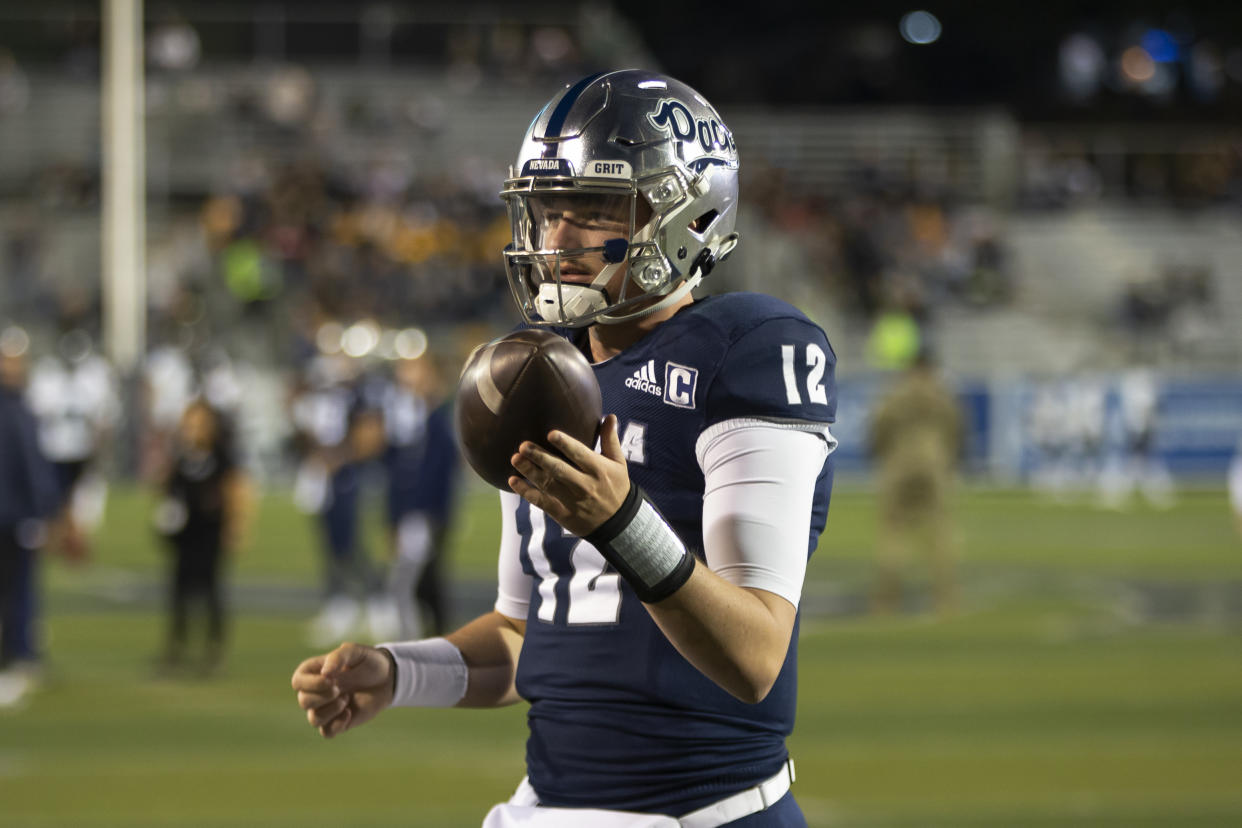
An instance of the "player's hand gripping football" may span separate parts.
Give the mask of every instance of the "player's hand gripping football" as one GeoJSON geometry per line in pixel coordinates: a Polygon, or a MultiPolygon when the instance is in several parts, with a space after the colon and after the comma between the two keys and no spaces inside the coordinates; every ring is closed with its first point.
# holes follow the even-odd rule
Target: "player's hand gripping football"
{"type": "Polygon", "coordinates": [[[549,432],[549,443],[565,456],[558,457],[530,441],[523,442],[512,458],[513,467],[521,474],[509,478],[510,488],[526,500],[546,513],[565,529],[577,536],[584,537],[602,525],[618,511],[630,490],[630,481],[618,434],[618,423],[615,415],[608,415],[603,424],[600,435],[601,453],[560,431],[549,432]]]}
{"type": "Polygon", "coordinates": [[[332,652],[307,659],[296,668],[290,684],[297,693],[298,706],[305,710],[309,722],[326,739],[371,720],[391,703],[393,692],[393,664],[389,656],[381,649],[345,642],[332,652]]]}

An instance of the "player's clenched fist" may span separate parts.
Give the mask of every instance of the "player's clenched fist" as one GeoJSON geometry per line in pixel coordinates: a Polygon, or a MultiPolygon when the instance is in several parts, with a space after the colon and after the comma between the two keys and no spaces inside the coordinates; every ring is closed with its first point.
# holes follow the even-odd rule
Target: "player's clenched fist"
{"type": "Polygon", "coordinates": [[[297,693],[298,706],[305,710],[309,722],[326,739],[366,722],[390,705],[393,695],[394,666],[390,655],[377,648],[346,642],[330,653],[306,659],[296,669],[290,682],[297,693]]]}

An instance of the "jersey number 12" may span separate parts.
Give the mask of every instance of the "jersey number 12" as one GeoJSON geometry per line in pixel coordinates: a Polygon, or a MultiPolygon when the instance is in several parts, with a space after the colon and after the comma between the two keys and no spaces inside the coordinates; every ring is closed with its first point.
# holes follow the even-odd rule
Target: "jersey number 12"
{"type": "MultiPolygon", "coordinates": [[[[821,347],[814,343],[808,343],[805,348],[805,366],[809,368],[805,381],[808,398],[811,403],[827,404],[827,395],[822,380],[827,367],[827,356],[821,347]]],[[[803,400],[800,394],[796,366],[796,345],[786,344],[781,346],[783,377],[788,404],[802,404],[803,400]]]]}
{"type": "MultiPolygon", "coordinates": [[[[541,580],[539,588],[540,604],[536,614],[540,620],[551,622],[555,619],[557,604],[556,583],[560,578],[548,560],[549,549],[544,546],[550,542],[558,546],[558,552],[568,546],[569,561],[573,571],[568,583],[566,622],[570,625],[597,625],[618,623],[621,604],[620,574],[608,570],[606,561],[598,550],[588,542],[570,535],[556,537],[544,536],[541,531],[536,537],[532,537],[527,549],[533,567],[541,580]]],[[[544,526],[555,525],[545,521],[545,515],[533,505],[530,509],[532,523],[544,526]]]]}

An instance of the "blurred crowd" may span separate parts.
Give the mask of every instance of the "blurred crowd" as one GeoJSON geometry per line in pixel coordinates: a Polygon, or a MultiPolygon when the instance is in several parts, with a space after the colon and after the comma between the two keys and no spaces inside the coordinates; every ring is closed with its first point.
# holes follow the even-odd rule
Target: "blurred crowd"
{"type": "Polygon", "coordinates": [[[1046,134],[1034,129],[1024,135],[1018,205],[1027,210],[1050,210],[1089,206],[1106,198],[1121,199],[1136,205],[1170,205],[1185,209],[1201,209],[1209,206],[1242,204],[1242,147],[1232,134],[1203,135],[1189,129],[1168,139],[1169,149],[1159,152],[1144,149],[1128,150],[1123,140],[1132,140],[1131,135],[1108,140],[1088,139],[1085,132],[1066,130],[1068,135],[1046,134]]]}
{"type": "MultiPolygon", "coordinates": [[[[202,232],[214,264],[215,286],[225,288],[245,324],[284,331],[303,342],[328,318],[348,322],[366,318],[387,326],[433,323],[442,326],[502,314],[508,297],[498,252],[508,242],[508,223],[496,204],[447,176],[415,179],[408,170],[394,164],[337,179],[312,161],[277,169],[246,188],[208,198],[201,212],[202,232]]],[[[306,352],[295,342],[294,360],[306,352]]]]}

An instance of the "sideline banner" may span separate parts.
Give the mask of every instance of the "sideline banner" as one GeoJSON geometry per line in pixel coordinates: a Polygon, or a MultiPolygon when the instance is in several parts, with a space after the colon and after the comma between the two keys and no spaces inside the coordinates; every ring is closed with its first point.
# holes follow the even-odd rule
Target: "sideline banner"
{"type": "MultiPolygon", "coordinates": [[[[1028,483],[1055,468],[1085,486],[1106,464],[1140,460],[1157,464],[1177,478],[1203,481],[1218,478],[1221,482],[1242,437],[1242,376],[1163,377],[1138,371],[1123,373],[955,382],[966,431],[962,471],[968,475],[985,475],[1003,484],[1028,483]]],[[[838,421],[832,430],[841,442],[834,456],[839,474],[870,472],[867,437],[871,413],[896,375],[864,375],[838,380],[838,421]]]]}

